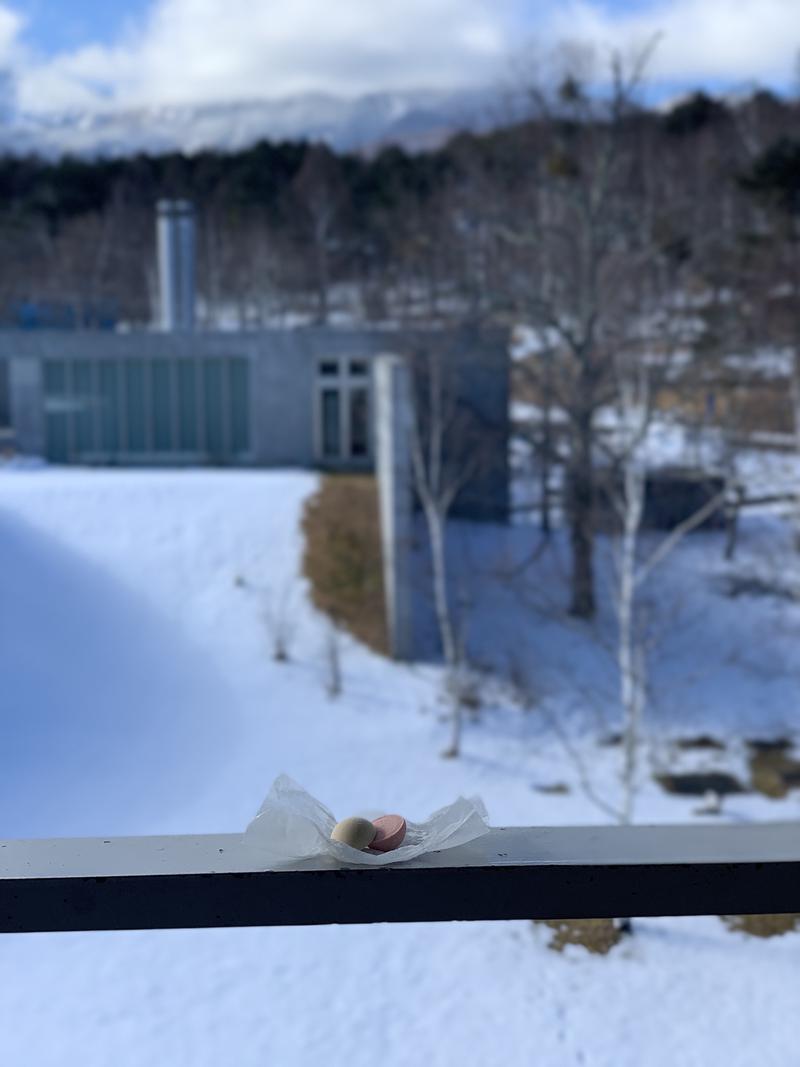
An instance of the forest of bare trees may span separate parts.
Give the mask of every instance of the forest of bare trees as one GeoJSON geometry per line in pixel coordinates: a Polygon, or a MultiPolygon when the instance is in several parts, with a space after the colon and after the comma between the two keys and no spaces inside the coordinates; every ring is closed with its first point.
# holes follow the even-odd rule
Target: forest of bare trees
{"type": "Polygon", "coordinates": [[[252,326],[288,311],[322,321],[341,308],[376,319],[401,312],[429,320],[464,314],[489,314],[505,322],[584,310],[583,331],[591,325],[591,285],[604,307],[625,271],[638,275],[642,262],[662,285],[682,273],[716,296],[762,276],[786,269],[799,205],[800,139],[796,134],[800,105],[763,92],[729,106],[699,92],[663,112],[638,106],[635,72],[598,97],[571,74],[557,86],[531,93],[530,119],[486,134],[460,134],[438,151],[414,154],[391,146],[370,157],[338,155],[321,145],[263,143],[236,154],[213,153],[94,161],[66,158],[56,162],[10,156],[0,160],[0,306],[6,319],[23,300],[70,305],[81,322],[83,307],[113,302],[115,318],[145,325],[151,316],[153,203],[159,196],[188,196],[198,207],[201,294],[208,324],[232,309],[252,326]]]}

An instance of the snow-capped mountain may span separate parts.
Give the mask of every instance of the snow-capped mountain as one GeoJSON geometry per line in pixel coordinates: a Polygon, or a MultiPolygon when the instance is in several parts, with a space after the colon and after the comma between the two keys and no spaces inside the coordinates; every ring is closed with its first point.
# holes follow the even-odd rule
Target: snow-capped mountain
{"type": "Polygon", "coordinates": [[[351,99],[320,93],[310,93],[280,99],[205,105],[173,105],[126,111],[106,111],[23,116],[0,128],[0,149],[18,154],[34,152],[49,156],[64,154],[122,156],[142,151],[153,152],[180,150],[190,153],[206,148],[237,150],[263,139],[306,139],[323,141],[340,150],[369,150],[388,143],[398,143],[410,148],[433,147],[460,129],[485,129],[497,123],[500,113],[497,95],[486,88],[451,91],[425,90],[377,93],[351,99]]]}

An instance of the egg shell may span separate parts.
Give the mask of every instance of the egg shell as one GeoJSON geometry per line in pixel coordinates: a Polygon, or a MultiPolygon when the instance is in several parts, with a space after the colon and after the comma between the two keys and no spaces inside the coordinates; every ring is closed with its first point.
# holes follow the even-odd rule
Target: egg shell
{"type": "Polygon", "coordinates": [[[385,815],[373,820],[373,826],[378,830],[369,848],[377,851],[384,852],[392,851],[401,845],[405,837],[407,828],[405,819],[399,815],[385,815]]]}
{"type": "Polygon", "coordinates": [[[353,816],[338,822],[331,833],[331,839],[350,846],[356,849],[361,850],[370,846],[377,833],[375,825],[367,819],[353,816]]]}

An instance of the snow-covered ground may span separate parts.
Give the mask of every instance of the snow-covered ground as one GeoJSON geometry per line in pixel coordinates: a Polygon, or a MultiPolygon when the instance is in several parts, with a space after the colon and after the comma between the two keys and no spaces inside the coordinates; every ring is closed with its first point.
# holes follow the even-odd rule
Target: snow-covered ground
{"type": "MultiPolygon", "coordinates": [[[[604,819],[579,788],[576,769],[548,728],[548,716],[591,727],[579,744],[598,788],[613,794],[620,752],[597,741],[613,724],[613,671],[591,628],[567,630],[551,608],[566,559],[558,545],[519,577],[519,564],[536,545],[532,529],[456,529],[457,546],[480,575],[471,637],[489,665],[520,655],[536,702],[526,712],[491,682],[485,707],[467,729],[462,760],[440,760],[447,729],[440,717],[437,668],[393,665],[346,639],[343,648],[344,694],[334,702],[325,695],[325,623],[310,606],[299,570],[299,515],[316,477],[298,472],[98,472],[41,468],[0,471],[0,836],[237,831],[250,820],[274,776],[285,770],[341,815],[365,808],[395,809],[419,819],[461,793],[481,793],[495,824],[578,823],[604,819]],[[291,663],[273,662],[269,634],[277,614],[292,625],[291,663]],[[538,792],[558,782],[570,786],[565,796],[538,792]]],[[[0,939],[0,1063],[14,1067],[262,1064],[502,1065],[782,1065],[794,1063],[800,994],[800,934],[762,942],[729,933],[716,918],[641,920],[635,936],[599,959],[578,948],[557,955],[546,947],[546,931],[525,922],[361,927],[8,936],[0,939]]],[[[796,656],[800,605],[782,598],[730,598],[720,588],[726,573],[716,535],[695,535],[663,570],[658,586],[673,620],[659,647],[652,760],[668,759],[670,735],[711,729],[730,741],[728,751],[694,754],[690,761],[742,771],[737,736],[798,730],[800,704],[796,656]]],[[[785,576],[777,521],[765,516],[743,523],[740,568],[768,566],[785,576]]],[[[665,795],[648,777],[638,798],[640,821],[692,820],[692,800],[665,795]]],[[[723,818],[798,818],[797,792],[781,803],[750,794],[730,799],[723,818]]]]}

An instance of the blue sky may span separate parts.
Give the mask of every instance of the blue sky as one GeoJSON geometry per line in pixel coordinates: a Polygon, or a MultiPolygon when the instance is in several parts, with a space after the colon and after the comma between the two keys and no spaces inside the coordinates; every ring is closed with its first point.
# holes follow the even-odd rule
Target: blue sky
{"type": "Polygon", "coordinates": [[[8,5],[27,20],[23,38],[34,49],[49,56],[93,43],[111,44],[124,29],[127,20],[141,18],[149,6],[148,0],[127,0],[123,3],[118,3],[113,0],[16,0],[8,5]]]}
{"type": "Polygon", "coordinates": [[[602,67],[612,47],[631,52],[658,33],[661,38],[648,72],[656,93],[674,93],[701,86],[717,90],[757,83],[783,88],[791,86],[800,49],[800,0],[122,0],[0,0],[0,70],[11,71],[16,105],[25,112],[98,107],[124,107],[281,96],[311,90],[350,94],[414,87],[440,87],[508,81],[525,48],[534,47],[540,57],[565,39],[592,43],[602,67]]]}

